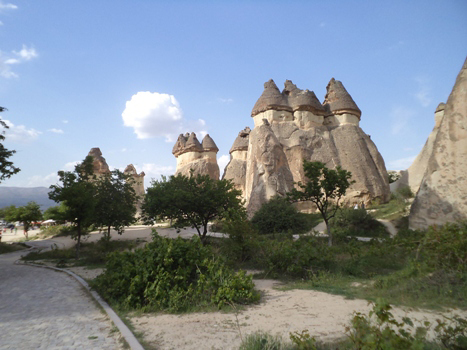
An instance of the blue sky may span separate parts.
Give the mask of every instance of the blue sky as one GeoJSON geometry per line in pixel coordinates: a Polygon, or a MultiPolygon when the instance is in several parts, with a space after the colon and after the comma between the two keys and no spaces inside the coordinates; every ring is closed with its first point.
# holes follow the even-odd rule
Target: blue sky
{"type": "Polygon", "coordinates": [[[313,90],[323,102],[327,84],[332,77],[342,82],[362,111],[361,127],[375,142],[389,169],[406,169],[420,151],[434,125],[434,111],[439,102],[446,102],[467,53],[467,1],[448,1],[157,1],[149,0],[51,1],[0,0],[0,105],[9,108],[0,117],[10,123],[5,146],[18,151],[12,159],[22,172],[3,182],[1,186],[48,186],[57,182],[57,170],[71,170],[74,163],[83,159],[92,147],[99,147],[110,166],[122,169],[130,163],[146,173],[146,185],[153,178],[174,173],[176,160],[171,151],[176,138],[180,132],[195,131],[201,141],[202,133],[208,132],[220,149],[218,156],[222,174],[232,144],[239,131],[246,126],[252,127],[251,109],[262,92],[264,82],[272,78],[282,90],[285,79],[291,79],[299,88],[313,90]]]}

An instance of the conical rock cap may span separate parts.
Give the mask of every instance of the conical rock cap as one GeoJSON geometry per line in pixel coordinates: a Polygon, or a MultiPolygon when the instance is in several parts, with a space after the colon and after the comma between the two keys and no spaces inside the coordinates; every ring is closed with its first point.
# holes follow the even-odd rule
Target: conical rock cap
{"type": "Polygon", "coordinates": [[[271,79],[264,84],[264,90],[262,94],[255,104],[251,113],[252,118],[253,117],[262,112],[273,109],[274,110],[278,110],[293,111],[288,105],[286,97],[283,95],[281,93],[272,79],[271,79]]]}
{"type": "Polygon", "coordinates": [[[329,112],[338,114],[343,113],[349,113],[355,115],[359,118],[361,117],[361,111],[356,104],[341,82],[336,80],[332,78],[326,87],[327,91],[323,105],[329,112]]]}
{"type": "Polygon", "coordinates": [[[219,150],[213,139],[208,135],[210,134],[206,134],[202,141],[202,147],[204,150],[205,151],[213,151],[217,153],[219,150]]]}

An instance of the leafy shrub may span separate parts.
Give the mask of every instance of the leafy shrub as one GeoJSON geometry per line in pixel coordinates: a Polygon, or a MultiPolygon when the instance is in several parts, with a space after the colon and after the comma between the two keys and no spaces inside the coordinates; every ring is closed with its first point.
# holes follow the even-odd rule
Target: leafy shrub
{"type": "Polygon", "coordinates": [[[456,223],[448,223],[441,227],[431,226],[428,230],[423,240],[420,248],[424,259],[429,266],[435,269],[441,269],[463,273],[467,272],[467,221],[456,223]]]}
{"type": "Polygon", "coordinates": [[[276,196],[271,199],[267,202],[256,212],[251,221],[253,225],[257,228],[260,234],[285,233],[290,231],[296,234],[306,232],[311,230],[308,219],[305,214],[299,213],[293,206],[293,205],[283,198],[276,196]]]}
{"type": "Polygon", "coordinates": [[[336,236],[344,237],[346,236],[369,237],[389,237],[384,225],[374,218],[364,209],[343,208],[337,212],[335,217],[331,221],[332,227],[336,236]]]}
{"type": "Polygon", "coordinates": [[[400,350],[413,349],[441,348],[452,349],[465,349],[467,345],[467,320],[456,315],[452,318],[444,317],[444,320],[437,319],[437,325],[434,329],[436,336],[434,342],[429,342],[426,337],[427,333],[431,326],[430,322],[426,321],[422,325],[415,327],[414,322],[409,317],[403,317],[401,322],[397,321],[390,311],[392,308],[384,299],[378,299],[367,316],[355,311],[350,327],[346,327],[346,332],[350,341],[353,345],[355,349],[373,349],[377,350],[390,349],[400,350]]]}
{"type": "Polygon", "coordinates": [[[414,194],[410,186],[402,186],[396,190],[396,197],[401,197],[399,198],[406,199],[413,198],[414,196],[414,194]]]}
{"type": "Polygon", "coordinates": [[[280,336],[274,336],[267,333],[260,332],[256,332],[247,336],[242,342],[238,350],[291,350],[295,348],[290,345],[284,342],[280,336]]]}
{"type": "Polygon", "coordinates": [[[218,260],[214,258],[208,247],[203,246],[199,238],[195,236],[190,242],[180,238],[174,239],[161,237],[154,232],[152,242],[148,244],[142,249],[137,249],[133,252],[113,253],[108,260],[105,273],[99,276],[93,284],[104,298],[115,301],[126,308],[148,310],[165,310],[173,312],[183,311],[199,306],[215,305],[220,308],[226,304],[235,303],[250,303],[259,300],[259,293],[255,291],[251,276],[246,276],[243,271],[235,273],[218,260]]]}
{"type": "Polygon", "coordinates": [[[222,244],[222,254],[229,262],[239,262],[241,263],[252,260],[259,248],[259,244],[258,235],[255,229],[251,223],[243,218],[237,218],[239,219],[225,221],[223,224],[224,232],[228,234],[228,238],[223,239],[222,244]]]}

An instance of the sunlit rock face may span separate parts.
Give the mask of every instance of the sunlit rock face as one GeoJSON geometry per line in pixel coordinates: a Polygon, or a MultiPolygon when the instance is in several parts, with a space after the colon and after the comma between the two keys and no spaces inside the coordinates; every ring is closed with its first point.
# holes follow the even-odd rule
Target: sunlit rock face
{"type": "MultiPolygon", "coordinates": [[[[245,129],[240,133],[231,149],[231,159],[225,170],[223,177],[232,180],[238,189],[242,190],[248,211],[251,216],[264,203],[276,194],[283,195],[292,189],[295,183],[306,181],[303,172],[303,159],[324,162],[330,169],[339,165],[353,174],[352,179],[356,181],[349,190],[344,200],[350,205],[363,203],[368,204],[372,200],[378,198],[383,202],[387,201],[390,195],[387,174],[384,161],[375,145],[359,126],[361,112],[340,81],[332,79],[328,85],[325,100],[322,105],[312,91],[299,89],[290,81],[286,80],[284,89],[281,93],[272,79],[265,83],[263,92],[253,108],[252,113],[254,128],[246,136],[245,129]],[[242,141],[242,147],[235,147],[242,141]]],[[[304,205],[301,209],[312,209],[304,205]]]]}
{"type": "Polygon", "coordinates": [[[217,156],[218,148],[212,138],[207,134],[203,139],[201,144],[197,138],[196,135],[193,131],[191,134],[180,134],[175,144],[172,152],[177,159],[177,165],[175,174],[181,174],[186,176],[202,174],[203,175],[208,175],[213,179],[219,180],[220,174],[219,167],[217,163],[217,156]]]}
{"type": "Polygon", "coordinates": [[[399,172],[400,178],[395,182],[390,185],[391,191],[395,191],[400,188],[407,186],[409,186],[414,194],[418,191],[428,165],[429,159],[433,152],[434,143],[436,139],[443,116],[444,118],[445,103],[440,103],[435,112],[435,125],[426,142],[423,148],[409,168],[399,172]]]}
{"type": "Polygon", "coordinates": [[[419,189],[412,206],[409,221],[410,229],[424,229],[434,224],[438,225],[467,218],[467,58],[457,78],[455,84],[446,104],[443,117],[439,121],[439,129],[433,142],[432,151],[428,158],[427,165],[419,189]]]}
{"type": "Polygon", "coordinates": [[[96,147],[94,148],[93,148],[89,151],[88,156],[92,156],[93,158],[93,170],[95,175],[97,176],[105,174],[110,173],[110,170],[108,164],[107,164],[105,159],[102,155],[100,148],[96,147]]]}

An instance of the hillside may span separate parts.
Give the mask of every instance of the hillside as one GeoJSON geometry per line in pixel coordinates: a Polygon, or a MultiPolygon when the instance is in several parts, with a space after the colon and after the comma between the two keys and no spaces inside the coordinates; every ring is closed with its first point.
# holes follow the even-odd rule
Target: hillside
{"type": "Polygon", "coordinates": [[[34,187],[30,188],[24,187],[8,187],[0,186],[0,208],[11,205],[20,206],[26,205],[28,202],[33,201],[37,202],[40,206],[42,211],[52,206],[56,205],[56,203],[48,198],[48,192],[51,190],[47,187],[34,187]]]}

